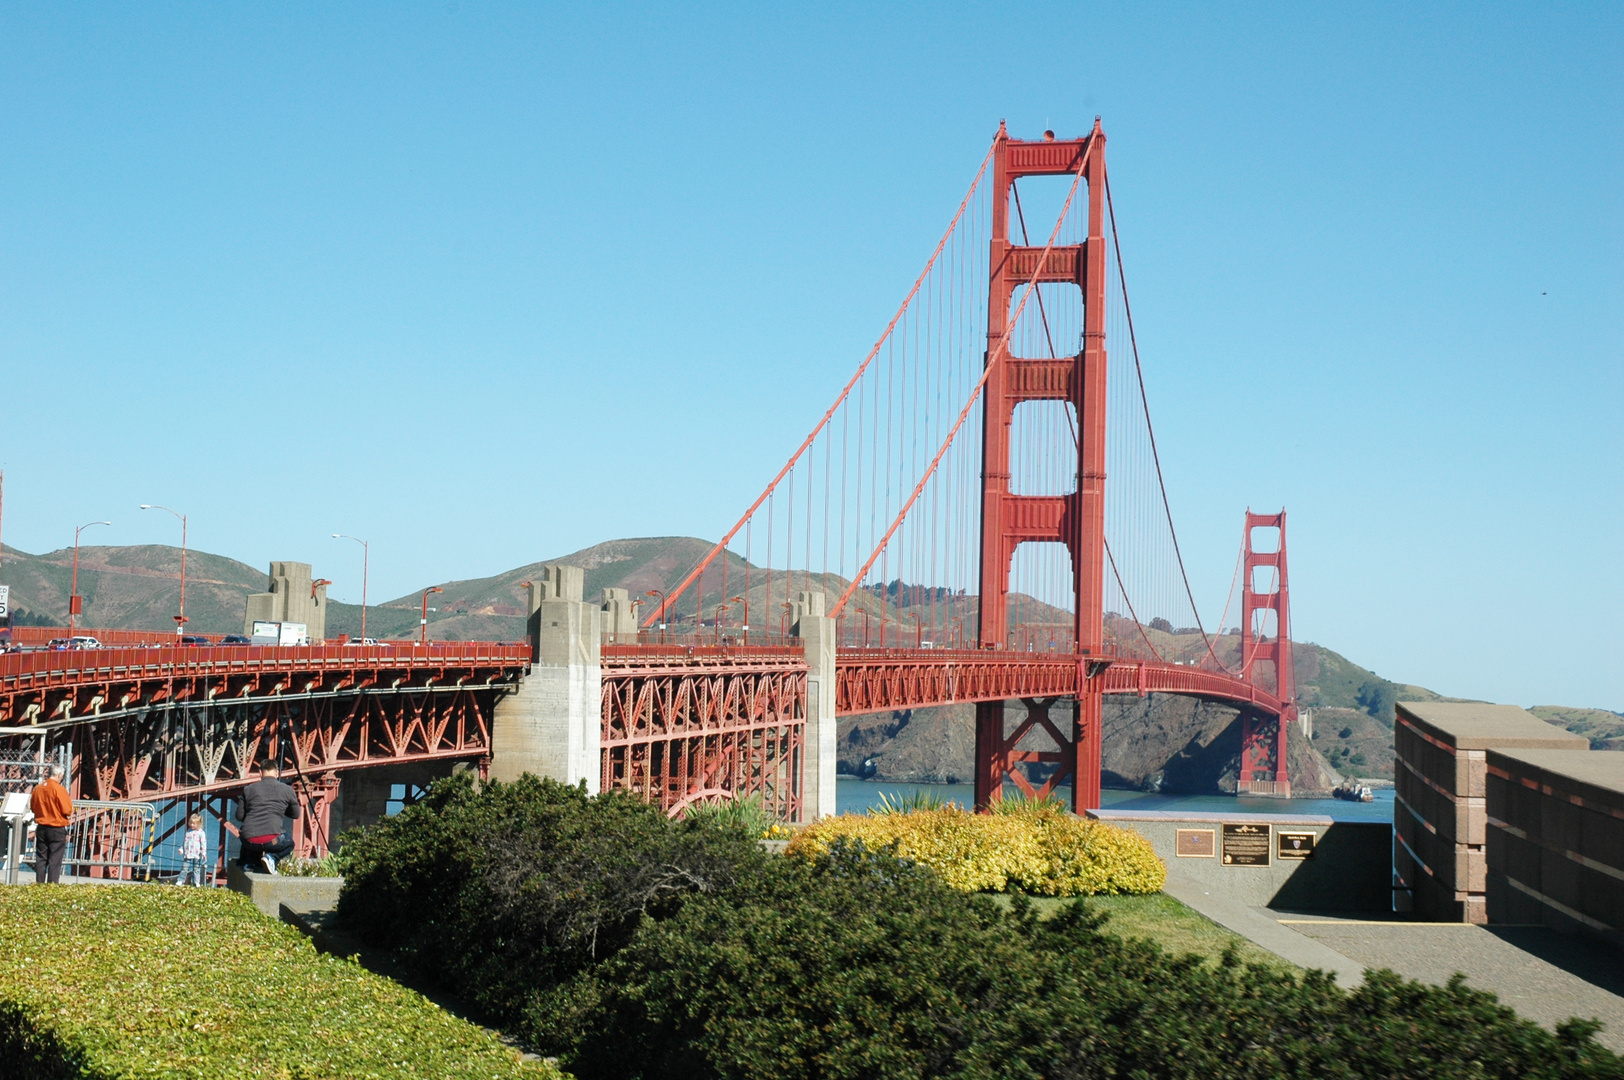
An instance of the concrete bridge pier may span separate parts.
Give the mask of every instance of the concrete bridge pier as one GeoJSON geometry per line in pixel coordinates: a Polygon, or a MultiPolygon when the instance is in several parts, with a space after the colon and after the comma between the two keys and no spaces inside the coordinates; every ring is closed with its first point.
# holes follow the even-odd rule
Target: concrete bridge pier
{"type": "Polygon", "coordinates": [[[836,814],[837,723],[836,718],[836,647],[835,620],[826,616],[826,597],[822,591],[801,592],[792,605],[793,633],[802,640],[808,667],[808,681],[803,749],[803,819],[808,822],[836,814]]]}
{"type": "Polygon", "coordinates": [[[526,772],[574,785],[585,779],[589,793],[598,793],[601,781],[601,608],[583,601],[584,569],[549,563],[530,588],[528,629],[533,644],[532,673],[521,681],[518,692],[502,697],[493,712],[491,778],[511,782],[526,772]]]}

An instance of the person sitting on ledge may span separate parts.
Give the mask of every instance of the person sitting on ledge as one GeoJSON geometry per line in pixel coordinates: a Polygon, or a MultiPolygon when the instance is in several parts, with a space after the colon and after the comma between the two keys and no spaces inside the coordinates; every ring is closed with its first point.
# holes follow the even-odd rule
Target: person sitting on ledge
{"type": "Polygon", "coordinates": [[[294,846],[291,837],[283,833],[283,818],[298,820],[302,812],[293,788],[279,780],[280,770],[274,762],[265,762],[258,769],[259,780],[243,789],[237,815],[241,824],[239,832],[242,842],[238,862],[246,872],[259,868],[270,874],[276,874],[276,861],[291,852],[294,846]]]}

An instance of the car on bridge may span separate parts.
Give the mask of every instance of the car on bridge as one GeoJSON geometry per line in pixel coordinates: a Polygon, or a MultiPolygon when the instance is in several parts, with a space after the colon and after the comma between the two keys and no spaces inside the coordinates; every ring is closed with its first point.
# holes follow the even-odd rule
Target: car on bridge
{"type": "Polygon", "coordinates": [[[183,646],[210,646],[214,644],[208,637],[200,635],[185,635],[180,638],[179,644],[183,646]]]}
{"type": "Polygon", "coordinates": [[[94,637],[83,635],[77,635],[72,637],[51,639],[46,648],[51,651],[97,649],[102,647],[100,641],[94,637]]]}
{"type": "Polygon", "coordinates": [[[247,636],[236,634],[231,634],[223,636],[216,644],[219,646],[247,646],[252,644],[251,639],[247,636]]]}

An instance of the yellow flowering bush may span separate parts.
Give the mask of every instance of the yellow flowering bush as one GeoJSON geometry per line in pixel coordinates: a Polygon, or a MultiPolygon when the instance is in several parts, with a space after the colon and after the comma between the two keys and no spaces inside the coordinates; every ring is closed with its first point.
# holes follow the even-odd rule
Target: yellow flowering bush
{"type": "Polygon", "coordinates": [[[953,806],[889,813],[827,817],[797,832],[786,853],[815,858],[825,854],[838,839],[854,840],[876,850],[894,847],[897,855],[933,868],[951,887],[968,892],[1020,892],[1059,896],[1159,892],[1165,881],[1166,869],[1147,840],[1133,831],[1076,817],[1049,803],[1024,803],[997,814],[975,814],[953,806]]]}

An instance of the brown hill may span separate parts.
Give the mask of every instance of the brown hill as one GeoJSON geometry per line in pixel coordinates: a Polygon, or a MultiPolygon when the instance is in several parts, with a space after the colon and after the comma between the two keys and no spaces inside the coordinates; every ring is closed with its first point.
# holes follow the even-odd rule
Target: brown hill
{"type": "MultiPolygon", "coordinates": [[[[180,548],[160,545],[80,547],[78,586],[84,605],[79,621],[81,626],[127,629],[173,630],[180,599],[180,548]]],[[[267,575],[235,560],[199,551],[187,551],[186,604],[189,630],[208,635],[241,632],[246,594],[267,589],[267,575]]],[[[67,624],[74,551],[69,548],[34,556],[6,546],[0,568],[0,579],[10,586],[10,605],[19,622],[67,624]]]]}
{"type": "MultiPolygon", "coordinates": [[[[648,589],[670,591],[710,549],[710,543],[690,536],[614,540],[491,576],[447,581],[433,599],[430,636],[445,639],[516,640],[524,635],[525,587],[545,562],[562,562],[586,569],[586,596],[595,599],[604,588],[620,587],[645,600],[648,589]]],[[[1395,699],[1440,699],[1425,688],[1388,681],[1321,645],[1296,643],[1293,660],[1300,704],[1313,715],[1313,738],[1292,738],[1294,782],[1307,791],[1331,782],[1336,772],[1369,778],[1392,775],[1392,706],[1395,699]]],[[[1105,765],[1116,784],[1214,790],[1233,783],[1238,728],[1232,708],[1154,694],[1146,699],[1108,699],[1105,765]]],[[[843,719],[840,736],[842,770],[892,780],[940,781],[971,776],[974,711],[966,706],[843,719]]],[[[86,598],[82,626],[169,631],[179,598],[180,549],[161,545],[80,548],[80,593],[86,598]]],[[[674,607],[669,620],[690,630],[697,616],[710,625],[719,602],[746,595],[755,629],[778,630],[786,592],[818,587],[836,596],[848,583],[837,575],[770,576],[731,553],[708,568],[700,589],[691,589],[674,607]]],[[[974,598],[923,596],[932,590],[889,587],[883,605],[879,591],[867,587],[853,596],[846,625],[855,636],[865,622],[876,645],[883,607],[887,641],[911,641],[917,632],[952,640],[948,610],[974,626],[974,598]]],[[[227,557],[192,550],[187,555],[189,629],[210,635],[241,631],[245,594],[266,589],[266,573],[227,557]]],[[[73,553],[70,548],[34,556],[7,547],[0,576],[11,588],[12,609],[22,620],[65,624],[73,553]]],[[[1108,630],[1121,641],[1150,641],[1165,658],[1197,663],[1210,644],[1197,631],[1141,627],[1123,616],[1107,615],[1108,630]]],[[[1624,716],[1600,710],[1540,705],[1537,715],[1590,738],[1597,748],[1624,748],[1624,716]]],[[[417,631],[421,593],[416,591],[369,608],[368,632],[377,637],[406,637],[417,631]]],[[[359,633],[360,607],[333,602],[329,611],[328,634],[359,633]]],[[[1023,620],[1036,612],[1062,636],[1071,613],[1021,597],[1023,620]]],[[[1228,665],[1239,659],[1238,633],[1212,636],[1210,649],[1228,665]]],[[[728,627],[742,626],[746,605],[734,602],[722,615],[728,627]]]]}

